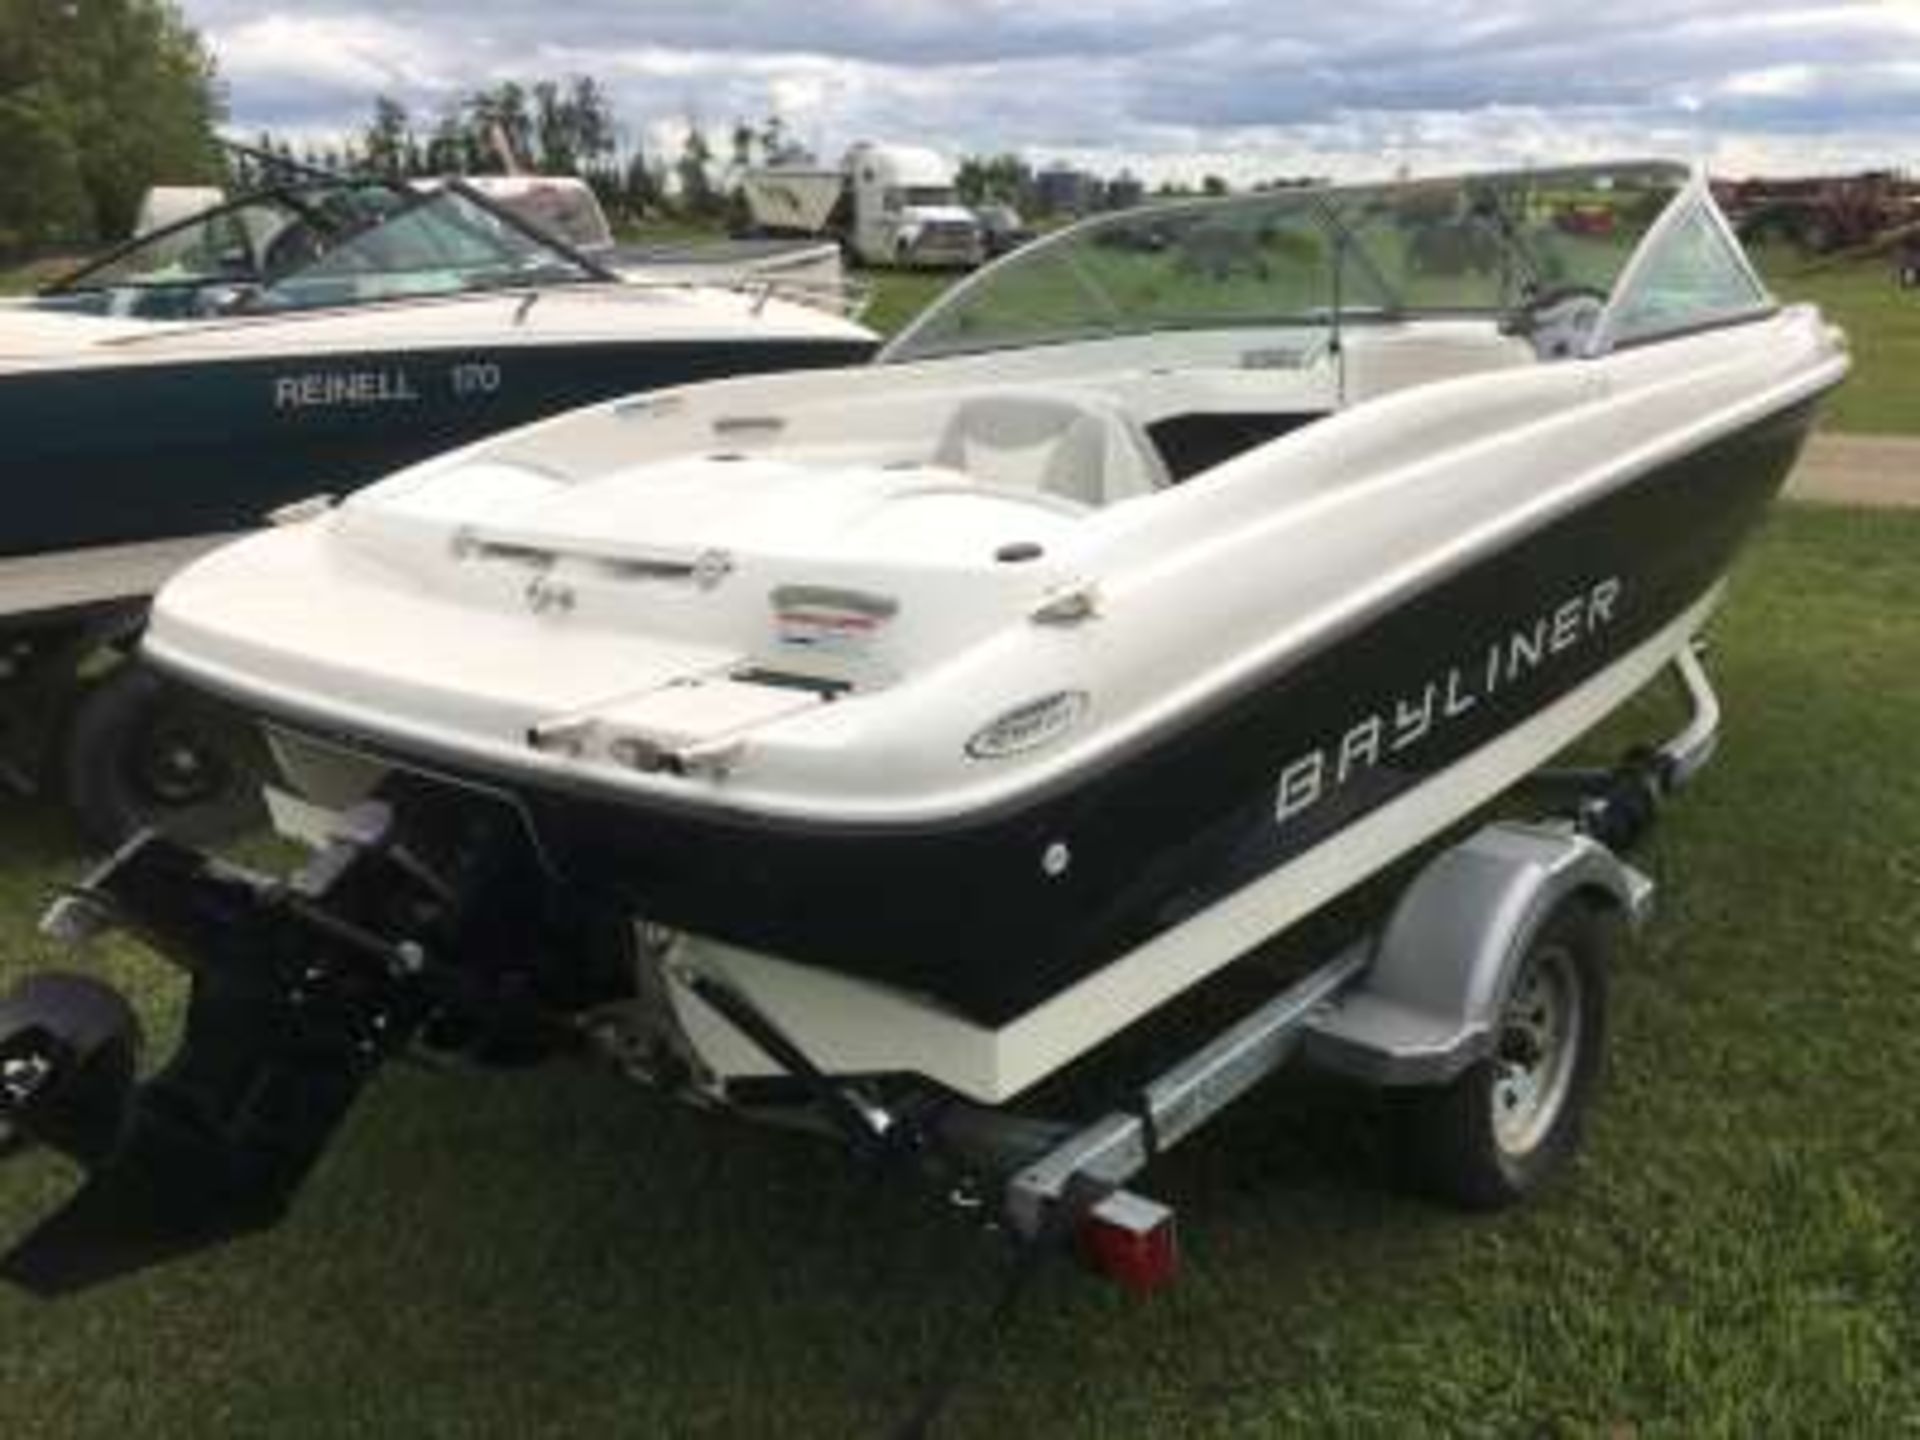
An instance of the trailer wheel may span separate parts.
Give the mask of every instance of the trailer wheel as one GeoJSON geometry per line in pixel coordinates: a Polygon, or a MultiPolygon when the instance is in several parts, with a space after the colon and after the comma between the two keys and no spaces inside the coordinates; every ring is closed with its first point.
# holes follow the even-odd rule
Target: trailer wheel
{"type": "Polygon", "coordinates": [[[62,759],[67,802],[87,841],[111,850],[143,828],[157,828],[187,841],[202,843],[233,837],[259,820],[263,749],[257,737],[233,716],[187,692],[142,665],[126,661],[82,694],[67,729],[62,759]]]}
{"type": "Polygon", "coordinates": [[[1444,1086],[1413,1092],[1406,1110],[1406,1151],[1418,1186],[1441,1200],[1472,1210],[1494,1210],[1515,1204],[1537,1191],[1578,1149],[1586,1113],[1602,1073],[1606,1030],[1608,967],[1618,931],[1615,916],[1577,894],[1562,901],[1531,937],[1502,1008],[1493,1053],[1444,1086]]]}

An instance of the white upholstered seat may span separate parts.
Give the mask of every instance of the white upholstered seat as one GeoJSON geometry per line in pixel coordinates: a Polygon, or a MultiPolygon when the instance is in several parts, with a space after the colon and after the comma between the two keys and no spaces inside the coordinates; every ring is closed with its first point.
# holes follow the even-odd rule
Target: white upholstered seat
{"type": "Polygon", "coordinates": [[[1095,508],[1149,492],[1167,482],[1163,465],[1118,409],[1086,397],[1029,392],[1006,392],[972,396],[959,402],[933,454],[934,463],[964,472],[982,482],[1000,486],[1029,488],[1095,508]]]}

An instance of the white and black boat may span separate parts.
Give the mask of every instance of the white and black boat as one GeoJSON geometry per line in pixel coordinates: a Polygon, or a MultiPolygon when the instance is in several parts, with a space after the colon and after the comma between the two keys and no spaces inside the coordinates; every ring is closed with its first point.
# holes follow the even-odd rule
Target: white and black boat
{"type": "Polygon", "coordinates": [[[596,399],[751,371],[846,365],[872,354],[877,337],[841,315],[780,296],[778,284],[634,284],[456,180],[422,186],[282,170],[243,196],[136,238],[26,300],[0,302],[0,429],[7,437],[7,504],[0,518],[0,646],[20,652],[0,674],[0,764],[38,775],[57,746],[47,720],[72,709],[72,650],[86,648],[105,611],[115,634],[171,570],[298,498],[349,490],[428,455],[596,399]]]}
{"type": "MultiPolygon", "coordinates": [[[[157,841],[124,854],[55,918],[68,931],[126,922],[194,969],[207,1009],[199,1075],[293,1073],[273,1052],[293,1002],[265,976],[290,955],[332,987],[325,1009],[339,1055],[371,1058],[400,1036],[494,1037],[530,1015],[571,1017],[649,1073],[738,1105],[793,1092],[869,1138],[891,1134],[890,1085],[996,1108],[1507,794],[1672,665],[1684,673],[1734,554],[1788,472],[1821,400],[1848,368],[1843,340],[1814,310],[1773,300],[1697,178],[1674,166],[1639,164],[1266,194],[1099,218],[1037,242],[960,285],[865,368],[710,383],[597,406],[457,451],[195,564],[159,596],[146,653],[170,674],[263,716],[301,797],[277,802],[280,823],[330,857],[292,894],[157,841]]],[[[1589,1018],[1565,963],[1566,1025],[1465,1021],[1446,1048],[1329,1031],[1319,1047],[1359,1069],[1451,1082],[1482,1061],[1497,1079],[1559,1054],[1589,1018]]],[[[1448,872],[1585,876],[1598,860],[1571,839],[1551,864],[1508,835],[1448,872]]],[[[1404,985],[1408,966],[1377,951],[1288,1003],[1296,1021],[1348,984],[1404,985]]],[[[1520,986],[1532,1007],[1548,980],[1499,968],[1462,988],[1462,1011],[1520,986]]],[[[338,1116],[322,1104],[269,1141],[305,1156],[338,1116]]],[[[1575,894],[1636,910],[1641,888],[1622,871],[1575,894]]],[[[1419,1007],[1396,991],[1368,1022],[1399,1034],[1419,1007]]],[[[1529,1155],[1565,1141],[1544,1119],[1512,1142],[1529,1155]]],[[[342,1109],[362,1059],[327,1071],[342,1109]]],[[[1686,768],[1670,755],[1641,776],[1656,790],[1686,768]]]]}

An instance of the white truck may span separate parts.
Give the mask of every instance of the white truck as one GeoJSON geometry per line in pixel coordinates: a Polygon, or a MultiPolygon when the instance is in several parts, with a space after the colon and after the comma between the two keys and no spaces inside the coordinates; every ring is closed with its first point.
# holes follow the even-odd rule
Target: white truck
{"type": "Polygon", "coordinates": [[[868,265],[937,268],[971,268],[986,258],[985,234],[977,215],[957,202],[953,166],[932,150],[862,142],[850,148],[837,169],[785,164],[746,169],[740,179],[753,230],[764,235],[823,236],[835,238],[851,256],[868,265]]]}
{"type": "Polygon", "coordinates": [[[518,216],[635,283],[670,284],[766,285],[785,298],[855,316],[863,300],[857,288],[847,284],[840,248],[827,237],[712,240],[619,244],[599,199],[585,180],[573,175],[464,176],[464,183],[518,216]]]}

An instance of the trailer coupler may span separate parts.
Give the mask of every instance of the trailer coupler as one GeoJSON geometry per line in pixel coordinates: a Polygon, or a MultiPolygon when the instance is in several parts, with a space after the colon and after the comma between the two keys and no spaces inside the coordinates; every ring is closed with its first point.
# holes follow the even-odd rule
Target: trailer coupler
{"type": "Polygon", "coordinates": [[[0,1127],[59,1151],[85,1168],[87,1178],[70,1200],[0,1259],[0,1276],[43,1296],[76,1290],[270,1226],[281,1217],[371,1074],[414,1035],[435,1006],[438,968],[424,938],[391,939],[367,917],[417,916],[425,936],[444,919],[445,901],[434,881],[387,842],[391,816],[377,804],[355,814],[347,832],[290,879],[270,878],[192,851],[151,833],[138,837],[49,910],[46,933],[71,943],[113,928],[125,930],[188,973],[191,986],[180,1045],[168,1064],[143,1085],[134,1082],[138,1030],[129,1006],[99,981],[58,973],[33,976],[0,1003],[0,1127]]]}

